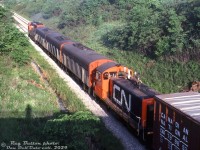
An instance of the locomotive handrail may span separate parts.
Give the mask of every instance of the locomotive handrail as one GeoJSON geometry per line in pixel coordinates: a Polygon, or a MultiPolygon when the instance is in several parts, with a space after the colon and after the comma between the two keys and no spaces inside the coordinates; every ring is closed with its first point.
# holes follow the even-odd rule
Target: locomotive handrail
{"type": "Polygon", "coordinates": [[[140,129],[140,125],[141,117],[136,116],[136,117],[139,121],[138,122],[138,130],[137,128],[138,135],[139,137],[140,129]]]}

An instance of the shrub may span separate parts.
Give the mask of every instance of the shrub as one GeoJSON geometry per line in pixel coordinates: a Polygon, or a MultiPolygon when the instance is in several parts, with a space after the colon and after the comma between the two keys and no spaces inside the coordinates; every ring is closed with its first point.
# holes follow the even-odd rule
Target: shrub
{"type": "Polygon", "coordinates": [[[2,23],[0,26],[1,35],[0,48],[0,53],[8,55],[11,55],[11,59],[12,57],[14,61],[20,65],[26,64],[29,59],[29,54],[27,50],[26,50],[28,46],[29,45],[27,40],[23,33],[20,32],[13,26],[12,21],[9,16],[11,15],[10,13],[1,7],[0,8],[0,22],[2,23]],[[6,25],[3,24],[6,23],[6,25]]]}
{"type": "Polygon", "coordinates": [[[61,141],[62,143],[67,145],[69,149],[88,149],[87,144],[85,144],[85,141],[87,137],[91,137],[95,135],[95,134],[98,130],[98,128],[100,121],[97,117],[94,117],[91,112],[85,111],[80,111],[70,115],[62,115],[57,119],[49,120],[46,124],[43,131],[44,136],[48,136],[50,141],[52,139],[60,141],[60,139],[66,139],[63,141],[61,141]]]}

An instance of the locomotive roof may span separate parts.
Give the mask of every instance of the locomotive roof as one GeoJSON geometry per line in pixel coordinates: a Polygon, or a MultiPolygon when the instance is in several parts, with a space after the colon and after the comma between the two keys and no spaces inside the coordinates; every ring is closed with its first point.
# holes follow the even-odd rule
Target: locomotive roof
{"type": "Polygon", "coordinates": [[[62,35],[62,34],[54,32],[47,34],[46,39],[47,41],[51,43],[51,44],[55,46],[59,49],[61,44],[67,42],[72,41],[67,37],[62,35]]]}
{"type": "Polygon", "coordinates": [[[159,94],[158,92],[153,89],[142,83],[139,84],[141,85],[137,85],[135,81],[122,78],[118,78],[120,79],[112,79],[114,82],[115,83],[126,91],[140,98],[141,99],[154,97],[154,96],[159,94]]]}
{"type": "Polygon", "coordinates": [[[44,36],[48,33],[58,33],[49,28],[45,27],[40,27],[42,28],[36,28],[36,33],[43,37],[44,38],[46,37],[44,36]]]}
{"type": "Polygon", "coordinates": [[[70,57],[72,59],[76,62],[80,64],[84,69],[88,70],[89,64],[97,60],[106,59],[108,58],[104,56],[100,54],[99,54],[93,50],[79,43],[75,43],[71,45],[64,45],[63,49],[63,53],[70,57]]]}
{"type": "Polygon", "coordinates": [[[30,23],[32,24],[30,25],[44,25],[41,23],[36,21],[34,21],[30,23]]]}
{"type": "Polygon", "coordinates": [[[102,73],[106,70],[115,66],[119,64],[115,62],[108,62],[106,63],[105,63],[98,67],[97,68],[96,70],[100,72],[101,73],[102,73]]]}

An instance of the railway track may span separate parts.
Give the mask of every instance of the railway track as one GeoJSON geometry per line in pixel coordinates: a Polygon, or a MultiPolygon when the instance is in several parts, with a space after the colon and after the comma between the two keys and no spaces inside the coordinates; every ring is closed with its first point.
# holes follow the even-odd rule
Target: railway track
{"type": "Polygon", "coordinates": [[[27,26],[29,22],[28,20],[22,17],[14,12],[13,13],[13,17],[15,20],[17,24],[16,25],[20,30],[21,31],[27,35],[28,31],[27,26]]]}
{"type": "MultiPolygon", "coordinates": [[[[141,144],[135,136],[128,131],[126,127],[115,118],[112,113],[107,111],[104,107],[104,105],[100,105],[95,101],[86,93],[82,90],[80,86],[73,80],[61,69],[58,66],[46,53],[44,53],[42,49],[31,40],[29,40],[30,42],[35,48],[47,61],[56,71],[60,77],[64,79],[64,80],[73,91],[75,93],[76,93],[79,98],[92,113],[97,116],[101,118],[105,125],[107,129],[111,131],[122,143],[123,144],[125,149],[128,150],[146,150],[145,146],[141,144]]],[[[29,21],[26,19],[15,13],[13,13],[13,18],[18,22],[17,25],[23,33],[27,34],[27,26],[29,21]]]]}

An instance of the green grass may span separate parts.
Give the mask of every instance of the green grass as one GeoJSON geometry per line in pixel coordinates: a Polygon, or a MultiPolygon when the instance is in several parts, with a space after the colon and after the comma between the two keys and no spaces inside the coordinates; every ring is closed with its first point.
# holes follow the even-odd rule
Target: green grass
{"type": "MultiPolygon", "coordinates": [[[[16,43],[21,43],[21,44],[19,48],[14,49],[12,55],[8,53],[1,53],[0,60],[0,135],[0,143],[4,142],[7,146],[11,145],[11,141],[16,141],[23,145],[23,141],[38,142],[53,142],[58,143],[58,146],[68,146],[69,149],[87,149],[91,146],[86,140],[91,139],[93,145],[100,149],[123,149],[122,144],[111,133],[107,131],[102,121],[87,110],[83,104],[66,84],[50,66],[27,42],[25,38],[16,38],[15,41],[4,42],[1,48],[5,45],[14,48],[10,44],[16,43]],[[44,83],[40,76],[35,73],[31,66],[30,61],[33,60],[39,64],[43,72],[46,76],[49,84],[44,83]],[[69,111],[66,115],[60,112],[57,102],[57,98],[55,92],[62,98],[65,105],[69,111]],[[23,55],[26,61],[22,62],[20,57],[23,55]],[[110,140],[101,140],[103,138],[110,140]],[[27,43],[24,46],[23,43],[27,43]],[[22,54],[27,54],[27,56],[22,54]]],[[[18,34],[18,30],[11,28],[12,32],[4,33],[5,37],[13,36],[18,34]]],[[[0,149],[8,149],[1,146],[0,144],[0,149]]],[[[18,149],[16,145],[14,148],[18,149]]]]}
{"type": "MultiPolygon", "coordinates": [[[[33,49],[31,49],[31,53],[32,57],[40,66],[47,77],[50,85],[60,96],[70,112],[70,114],[75,114],[75,117],[77,113],[82,112],[84,112],[80,114],[80,116],[85,118],[85,122],[79,122],[77,123],[77,127],[81,130],[85,128],[85,127],[81,127],[84,123],[86,127],[88,126],[87,121],[90,117],[95,118],[98,120],[98,117],[91,116],[89,112],[89,115],[87,112],[88,111],[85,107],[82,102],[76,95],[66,84],[63,80],[63,79],[59,78],[58,75],[55,70],[51,68],[49,64],[33,49]],[[86,112],[89,116],[84,117],[86,112]]],[[[96,128],[89,127],[91,131],[89,132],[94,132],[95,134],[91,137],[94,144],[98,147],[102,149],[116,150],[120,150],[124,148],[123,147],[119,140],[110,132],[108,132],[108,131],[101,120],[99,120],[97,124],[93,121],[89,122],[92,124],[92,126],[94,122],[96,124],[96,128]]],[[[60,116],[62,121],[61,124],[67,122],[66,117],[68,118],[70,116],[60,116]]],[[[62,134],[61,131],[54,130],[59,133],[58,135],[62,134]]],[[[81,146],[81,141],[79,141],[78,146],[81,146]]],[[[78,145],[73,145],[74,143],[73,142],[69,144],[71,144],[76,147],[78,145]]],[[[55,136],[58,134],[54,134],[51,136],[55,136]]],[[[53,119],[51,120],[56,120],[57,118],[53,119]]],[[[81,149],[85,149],[82,146],[81,149]]],[[[74,149],[79,149],[78,147],[74,149]]],[[[76,137],[72,137],[70,138],[74,138],[76,137]]],[[[85,139],[82,140],[85,141],[85,139]]],[[[73,115],[72,118],[74,117],[73,115]]],[[[71,128],[70,131],[71,133],[71,128]]],[[[78,135],[73,135],[76,136],[78,135]]]]}
{"type": "MultiPolygon", "coordinates": [[[[55,102],[56,98],[54,93],[48,92],[48,88],[45,87],[42,82],[37,75],[32,69],[30,65],[23,66],[19,67],[11,60],[9,56],[0,56],[0,131],[1,129],[0,136],[0,142],[9,142],[12,140],[30,140],[29,136],[22,133],[22,130],[27,131],[22,127],[28,127],[28,122],[26,122],[26,118],[31,117],[33,121],[37,118],[43,117],[44,118],[50,116],[59,111],[57,104],[55,102]],[[43,85],[45,89],[41,89],[29,82],[31,80],[33,80],[39,84],[43,85]]],[[[39,128],[34,127],[28,130],[32,132],[39,128]]],[[[32,136],[33,139],[37,139],[38,132],[35,132],[35,136],[32,136]]]]}
{"type": "Polygon", "coordinates": [[[34,61],[35,61],[39,64],[42,69],[44,73],[47,77],[50,85],[63,100],[67,108],[70,112],[81,111],[87,110],[86,109],[84,105],[78,98],[76,95],[66,84],[58,75],[55,70],[51,67],[50,66],[33,48],[31,54],[34,61]]]}
{"type": "Polygon", "coordinates": [[[16,113],[20,115],[18,116],[25,117],[25,111],[27,106],[29,105],[32,107],[33,111],[33,116],[39,117],[40,115],[44,116],[44,114],[48,115],[53,112],[58,111],[57,105],[54,103],[56,98],[55,94],[48,92],[48,88],[45,87],[43,83],[32,69],[30,65],[25,66],[21,67],[15,66],[15,65],[9,57],[5,56],[1,56],[0,59],[0,79],[1,79],[0,83],[1,83],[0,87],[1,99],[0,108],[1,112],[7,113],[2,116],[1,114],[1,117],[7,117],[16,116],[15,112],[16,113]],[[30,81],[34,81],[44,87],[44,89],[39,88],[30,81]],[[44,105],[40,105],[43,104],[44,99],[46,100],[45,107],[46,108],[44,111],[44,105]]]}
{"type": "Polygon", "coordinates": [[[4,142],[9,146],[11,141],[16,141],[22,143],[23,141],[40,142],[57,142],[61,145],[67,146],[72,149],[88,149],[89,144],[84,143],[88,137],[95,146],[104,149],[123,149],[123,147],[119,141],[109,132],[107,130],[101,120],[90,113],[83,104],[71,90],[62,79],[60,79],[54,69],[53,70],[44,59],[32,48],[30,48],[31,57],[38,63],[46,75],[51,86],[62,98],[65,104],[70,112],[67,114],[61,114],[56,102],[56,96],[54,92],[52,93],[47,86],[34,71],[30,65],[20,66],[16,65],[8,56],[0,56],[0,131],[0,143],[4,142]],[[36,85],[31,81],[35,81],[36,85]],[[110,139],[108,140],[102,140],[104,139],[110,139]]]}

